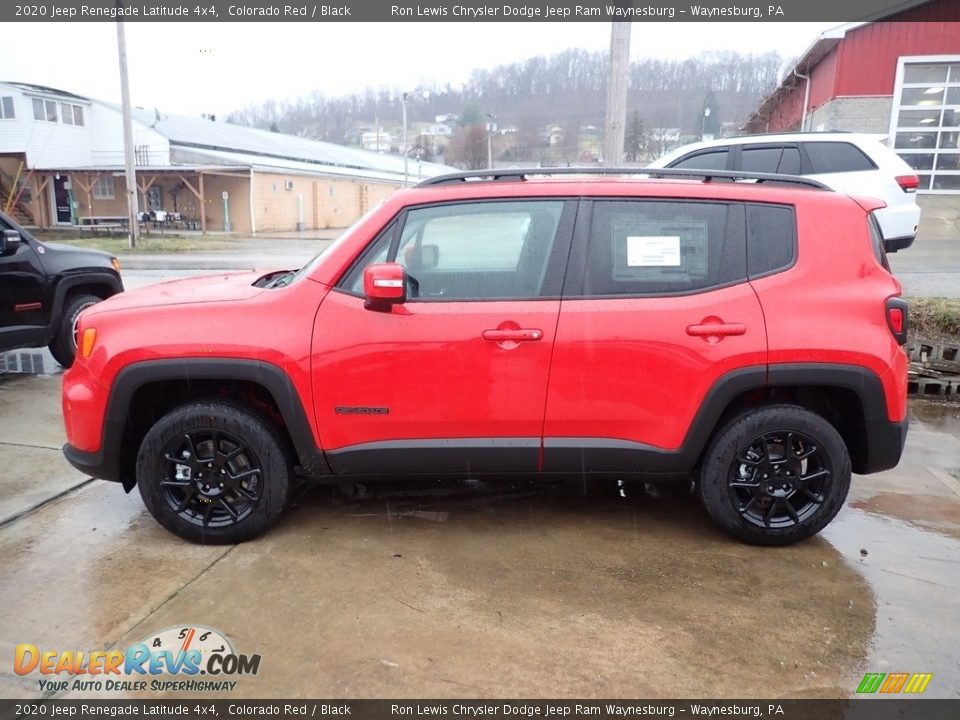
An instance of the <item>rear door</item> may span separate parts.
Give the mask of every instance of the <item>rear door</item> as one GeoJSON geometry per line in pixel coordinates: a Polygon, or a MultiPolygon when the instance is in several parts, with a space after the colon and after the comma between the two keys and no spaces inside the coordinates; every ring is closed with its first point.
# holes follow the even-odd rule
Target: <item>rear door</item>
{"type": "Polygon", "coordinates": [[[670,199],[640,198],[586,201],[579,214],[554,349],[544,428],[544,470],[564,472],[628,471],[666,472],[685,471],[693,461],[684,447],[694,419],[717,383],[730,373],[765,378],[767,346],[763,316],[756,296],[747,280],[744,204],[670,199]]]}

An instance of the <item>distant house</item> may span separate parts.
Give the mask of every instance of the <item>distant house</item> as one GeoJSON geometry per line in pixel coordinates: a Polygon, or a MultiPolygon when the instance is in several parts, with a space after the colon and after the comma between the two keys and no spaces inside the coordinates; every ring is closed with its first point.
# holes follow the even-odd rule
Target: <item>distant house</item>
{"type": "Polygon", "coordinates": [[[390,151],[393,139],[390,133],[381,129],[378,131],[372,130],[366,131],[361,134],[361,145],[364,150],[379,153],[386,153],[390,151]]]}
{"type": "Polygon", "coordinates": [[[916,170],[920,180],[919,193],[960,194],[960,159],[957,140],[960,123],[960,21],[960,0],[930,0],[906,9],[892,10],[875,22],[853,22],[830,29],[817,37],[774,91],[764,98],[744,125],[744,132],[810,131],[835,130],[887,134],[891,147],[916,170]]]}
{"type": "MultiPolygon", "coordinates": [[[[189,227],[218,231],[226,229],[244,233],[303,228],[341,227],[349,224],[380,199],[386,197],[405,182],[403,158],[195,117],[178,116],[139,108],[132,111],[139,208],[179,216],[189,227]]],[[[57,89],[24,83],[0,82],[0,207],[10,206],[21,223],[40,227],[75,225],[94,218],[127,216],[122,121],[118,106],[57,89]]],[[[426,163],[408,166],[408,182],[449,171],[446,166],[426,163]]]]}
{"type": "Polygon", "coordinates": [[[438,122],[427,127],[423,132],[424,135],[435,137],[443,137],[452,135],[452,130],[451,126],[445,123],[438,122]]]}

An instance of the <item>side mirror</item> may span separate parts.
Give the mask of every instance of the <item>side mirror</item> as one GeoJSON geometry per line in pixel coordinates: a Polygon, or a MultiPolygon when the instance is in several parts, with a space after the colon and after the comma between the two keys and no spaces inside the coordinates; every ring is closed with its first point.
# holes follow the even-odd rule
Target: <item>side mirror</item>
{"type": "Polygon", "coordinates": [[[5,254],[11,246],[15,246],[21,242],[21,236],[17,230],[4,229],[0,238],[0,254],[5,254]]]}
{"type": "Polygon", "coordinates": [[[363,287],[366,298],[366,307],[372,309],[386,309],[395,304],[405,303],[407,282],[404,267],[397,263],[375,263],[365,268],[363,278],[363,287]]]}

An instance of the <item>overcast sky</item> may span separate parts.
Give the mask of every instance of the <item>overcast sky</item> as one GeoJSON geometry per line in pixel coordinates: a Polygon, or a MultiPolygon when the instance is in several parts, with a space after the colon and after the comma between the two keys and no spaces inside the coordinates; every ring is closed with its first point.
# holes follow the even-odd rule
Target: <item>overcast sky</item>
{"type": "MultiPolygon", "coordinates": [[[[474,68],[487,68],[538,55],[552,54],[574,47],[597,51],[609,48],[609,23],[301,23],[127,23],[126,27],[133,104],[173,114],[227,113],[252,102],[296,97],[316,90],[333,97],[371,86],[385,86],[408,90],[422,84],[463,82],[474,68]]],[[[120,101],[115,24],[87,23],[20,23],[6,27],[0,52],[0,80],[41,84],[109,101],[120,101]]],[[[787,57],[801,54],[819,33],[836,23],[633,23],[631,45],[632,57],[685,58],[713,49],[760,53],[775,49],[787,57]]]]}

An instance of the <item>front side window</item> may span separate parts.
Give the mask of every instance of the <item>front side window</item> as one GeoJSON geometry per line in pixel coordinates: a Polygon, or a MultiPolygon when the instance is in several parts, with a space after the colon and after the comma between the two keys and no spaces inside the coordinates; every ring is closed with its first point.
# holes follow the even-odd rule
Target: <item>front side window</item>
{"type": "Polygon", "coordinates": [[[727,167],[728,149],[722,149],[724,150],[703,152],[683,158],[670,166],[671,168],[705,170],[723,170],[727,167]]]}
{"type": "Polygon", "coordinates": [[[396,262],[404,266],[408,279],[408,301],[506,299],[532,298],[541,296],[564,205],[564,201],[511,201],[466,203],[419,208],[408,211],[399,231],[384,233],[344,281],[343,287],[354,294],[362,293],[362,268],[377,262],[396,262]]]}
{"type": "Polygon", "coordinates": [[[0,100],[0,119],[14,119],[15,115],[14,98],[11,96],[3,96],[0,100]]]}
{"type": "Polygon", "coordinates": [[[666,294],[686,294],[745,280],[747,276],[743,209],[741,204],[680,201],[631,200],[627,201],[599,201],[594,203],[585,266],[583,296],[640,296],[666,294]]]}

